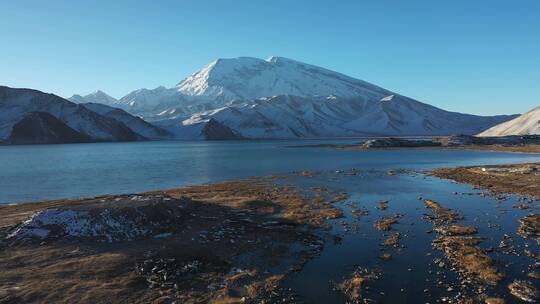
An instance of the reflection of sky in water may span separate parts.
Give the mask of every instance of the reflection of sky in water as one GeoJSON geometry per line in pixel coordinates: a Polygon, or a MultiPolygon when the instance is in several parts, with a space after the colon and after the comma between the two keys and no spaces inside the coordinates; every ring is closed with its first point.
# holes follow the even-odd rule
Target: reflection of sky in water
{"type": "Polygon", "coordinates": [[[322,148],[284,148],[288,145],[316,143],[351,143],[359,140],[327,140],[323,141],[259,141],[223,142],[155,142],[22,146],[0,146],[0,202],[29,201],[43,199],[88,196],[100,194],[134,192],[230,179],[249,176],[285,173],[295,170],[328,170],[354,168],[426,168],[446,166],[540,161],[540,156],[536,155],[470,151],[407,150],[375,151],[346,151],[322,148]]]}
{"type": "MultiPolygon", "coordinates": [[[[515,279],[526,279],[527,267],[535,263],[534,258],[522,255],[526,243],[534,254],[539,252],[539,247],[533,239],[524,240],[516,234],[519,225],[518,220],[530,211],[513,209],[512,205],[519,203],[516,195],[507,201],[501,202],[492,197],[482,197],[478,195],[462,195],[461,193],[479,193],[469,185],[455,183],[430,177],[399,175],[390,177],[382,171],[378,173],[363,173],[357,176],[349,176],[327,172],[311,178],[293,177],[293,182],[310,187],[322,185],[349,193],[349,198],[341,205],[345,213],[345,218],[335,220],[331,233],[343,235],[343,243],[336,245],[329,241],[320,256],[308,262],[302,271],[288,278],[286,286],[291,287],[307,303],[344,303],[343,295],[333,289],[332,281],[338,283],[349,277],[357,266],[380,270],[383,274],[380,280],[367,283],[371,290],[369,297],[380,303],[433,303],[443,297],[454,297],[460,290],[460,280],[454,271],[434,266],[433,259],[444,257],[441,251],[433,250],[431,243],[438,233],[426,233],[434,228],[431,223],[422,218],[429,213],[420,197],[432,199],[439,202],[444,207],[450,208],[465,216],[457,224],[479,227],[478,236],[486,238],[479,246],[485,248],[494,247],[495,251],[489,254],[495,261],[497,269],[505,274],[506,278],[497,285],[488,287],[486,295],[506,297],[507,303],[513,303],[517,300],[509,294],[506,286],[515,279]],[[372,226],[377,220],[397,213],[404,215],[393,227],[393,231],[383,233],[372,226]],[[509,235],[521,256],[505,254],[497,248],[505,233],[509,235]],[[399,243],[405,247],[400,250],[381,246],[382,242],[394,231],[403,235],[399,243]],[[350,211],[349,202],[370,213],[357,219],[350,211]],[[358,231],[342,229],[344,219],[350,225],[355,223],[359,225],[358,231]],[[388,210],[380,210],[375,207],[380,200],[389,200],[388,210]],[[391,261],[382,261],[379,257],[385,251],[392,255],[391,261]],[[500,224],[501,228],[489,226],[493,223],[500,224]],[[442,287],[436,287],[438,281],[444,282],[442,287]]],[[[540,289],[540,285],[537,280],[532,283],[540,289]]]]}

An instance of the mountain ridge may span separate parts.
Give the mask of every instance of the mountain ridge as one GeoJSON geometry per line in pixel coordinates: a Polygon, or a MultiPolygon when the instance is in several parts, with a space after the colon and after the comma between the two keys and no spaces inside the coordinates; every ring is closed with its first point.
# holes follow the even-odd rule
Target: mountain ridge
{"type": "MultiPolygon", "coordinates": [[[[12,88],[0,85],[0,140],[5,141],[13,135],[14,127],[18,127],[16,136],[8,141],[15,142],[20,138],[29,142],[44,143],[49,139],[52,143],[88,141],[134,141],[149,139],[136,132],[112,115],[106,114],[102,115],[91,110],[83,105],[74,103],[53,94],[47,93],[32,89],[22,88],[12,88]],[[57,134],[63,134],[70,138],[61,138],[57,134]],[[40,125],[43,130],[39,130],[40,125]]],[[[124,116],[131,116],[134,120],[138,119],[125,112],[124,116]]]]}
{"type": "Polygon", "coordinates": [[[505,115],[486,117],[446,111],[361,80],[317,66],[286,58],[273,56],[265,60],[252,57],[222,58],[213,61],[181,81],[173,88],[160,87],[152,90],[142,89],[132,92],[119,100],[130,100],[123,109],[158,125],[183,138],[192,133],[190,124],[200,124],[212,119],[242,136],[248,138],[285,138],[326,137],[404,135],[447,135],[459,133],[474,134],[515,117],[505,115]]]}

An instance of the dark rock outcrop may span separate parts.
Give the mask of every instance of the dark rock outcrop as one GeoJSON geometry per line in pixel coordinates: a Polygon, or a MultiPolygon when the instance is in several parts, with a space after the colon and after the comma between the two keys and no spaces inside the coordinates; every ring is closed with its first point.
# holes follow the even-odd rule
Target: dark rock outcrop
{"type": "Polygon", "coordinates": [[[378,148],[411,147],[416,147],[437,146],[441,146],[441,144],[430,140],[417,140],[411,139],[389,138],[382,138],[380,139],[372,139],[365,142],[363,146],[366,148],[378,148]]]}
{"type": "Polygon", "coordinates": [[[233,130],[214,119],[210,119],[202,129],[201,134],[206,140],[228,140],[243,139],[243,137],[233,130]]]}
{"type": "Polygon", "coordinates": [[[93,140],[91,137],[85,134],[79,132],[73,129],[49,113],[43,112],[32,112],[26,116],[20,121],[14,125],[12,132],[8,140],[9,143],[16,144],[40,144],[73,143],[89,142],[93,140]]]}

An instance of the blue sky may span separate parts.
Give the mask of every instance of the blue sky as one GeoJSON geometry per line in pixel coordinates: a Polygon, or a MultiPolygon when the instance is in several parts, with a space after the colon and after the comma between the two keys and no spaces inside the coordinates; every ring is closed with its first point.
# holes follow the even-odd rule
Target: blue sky
{"type": "Polygon", "coordinates": [[[540,104],[540,1],[455,0],[451,1],[384,1],[307,1],[293,0],[259,1],[144,1],[0,0],[0,84],[17,87],[30,87],[68,97],[75,93],[85,94],[100,88],[115,97],[120,97],[135,89],[163,85],[170,87],[216,58],[246,56],[265,58],[274,55],[291,58],[335,70],[448,110],[481,114],[520,113],[540,104]]]}

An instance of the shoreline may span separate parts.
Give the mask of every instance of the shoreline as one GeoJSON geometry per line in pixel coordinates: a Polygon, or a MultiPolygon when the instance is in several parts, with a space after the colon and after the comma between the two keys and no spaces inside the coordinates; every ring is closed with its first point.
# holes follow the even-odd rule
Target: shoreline
{"type": "MultiPolygon", "coordinates": [[[[0,206],[0,269],[0,302],[87,302],[114,301],[136,303],[173,303],[233,303],[269,300],[280,302],[297,300],[287,287],[286,281],[302,271],[307,262],[316,259],[327,246],[338,246],[351,235],[366,233],[366,225],[378,231],[373,235],[380,239],[376,259],[384,264],[394,259],[401,260],[410,240],[407,226],[409,222],[421,225],[419,218],[433,226],[424,236],[433,235],[432,245],[433,255],[440,254],[429,267],[457,272],[461,278],[474,282],[465,286],[448,284],[478,298],[500,293],[503,289],[475,292],[479,286],[490,286],[502,280],[505,268],[497,263],[497,256],[479,246],[487,232],[479,223],[461,221],[469,215],[445,201],[438,203],[429,197],[413,197],[411,203],[421,202],[428,209],[428,214],[418,208],[402,214],[397,200],[380,200],[367,207],[348,199],[356,192],[342,192],[327,187],[329,181],[341,178],[358,182],[370,176],[392,180],[404,178],[408,174],[395,171],[372,172],[354,169],[323,172],[297,171],[288,176],[258,177],[133,194],[105,195],[85,199],[42,201],[23,204],[0,206]],[[291,185],[288,178],[320,181],[310,186],[291,185]],[[465,263],[462,259],[470,252],[475,252],[475,258],[465,263]],[[93,299],[84,298],[91,292],[93,299]],[[51,291],[50,283],[58,287],[51,291]],[[451,264],[456,269],[446,269],[451,264]]],[[[526,189],[535,191],[521,194],[540,198],[540,163],[479,166],[435,169],[421,174],[480,186],[492,191],[496,199],[508,200],[509,196],[500,194],[526,189]],[[525,183],[537,187],[524,187],[525,183]]],[[[375,284],[379,277],[376,263],[354,271],[351,278],[336,285],[336,290],[352,300],[357,299],[357,291],[367,292],[359,281],[375,284]]],[[[540,217],[529,212],[537,209],[532,199],[524,197],[514,210],[530,214],[520,219],[520,236],[540,240],[540,234],[536,228],[540,217]]],[[[456,300],[464,300],[465,294],[456,296],[456,300]]]]}
{"type": "Polygon", "coordinates": [[[458,150],[475,150],[490,151],[511,152],[540,153],[540,136],[536,135],[489,137],[481,137],[466,135],[458,135],[454,136],[448,136],[417,139],[393,137],[370,139],[364,142],[353,144],[316,144],[306,145],[286,146],[289,148],[331,148],[339,150],[383,150],[406,149],[435,149],[458,150]]]}
{"type": "Polygon", "coordinates": [[[500,152],[523,153],[537,154],[540,153],[540,145],[514,146],[501,146],[497,145],[489,146],[474,145],[468,146],[430,146],[408,147],[378,147],[370,148],[360,144],[356,145],[346,145],[324,144],[318,144],[314,145],[309,145],[287,146],[287,148],[330,148],[338,150],[350,150],[373,151],[402,150],[468,150],[485,151],[500,152]]]}
{"type": "Polygon", "coordinates": [[[540,200],[540,163],[525,163],[523,164],[512,164],[462,167],[448,168],[440,168],[429,171],[428,175],[455,181],[456,182],[468,184],[484,188],[493,193],[507,193],[531,196],[540,200]]]}
{"type": "Polygon", "coordinates": [[[94,295],[93,302],[106,301],[111,298],[132,303],[175,300],[186,303],[219,302],[242,302],[241,298],[260,299],[272,298],[274,290],[288,273],[300,270],[307,261],[322,250],[325,242],[321,237],[327,220],[342,217],[341,210],[333,205],[346,197],[327,189],[320,189],[308,196],[295,187],[275,183],[280,177],[264,177],[135,194],[102,196],[78,200],[60,200],[0,206],[0,266],[3,270],[0,275],[0,302],[10,301],[29,302],[38,301],[63,302],[69,299],[76,302],[87,302],[83,297],[89,292],[94,295]],[[54,282],[57,288],[52,292],[44,282],[54,282]],[[244,255],[252,255],[248,261],[237,258],[244,255]],[[98,274],[101,279],[97,286],[93,273],[98,274]],[[61,273],[71,273],[67,277],[61,273]]]}

